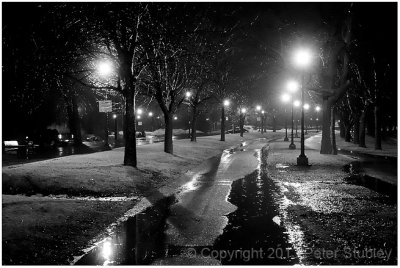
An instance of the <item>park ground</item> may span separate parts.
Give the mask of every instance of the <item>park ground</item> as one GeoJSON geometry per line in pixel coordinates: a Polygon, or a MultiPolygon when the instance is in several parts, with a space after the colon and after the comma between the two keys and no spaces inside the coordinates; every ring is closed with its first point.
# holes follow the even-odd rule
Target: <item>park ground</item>
{"type": "MultiPolygon", "coordinates": [[[[306,169],[300,169],[294,165],[298,154],[286,148],[287,143],[282,142],[283,132],[262,134],[258,133],[246,133],[244,138],[234,134],[226,135],[226,142],[219,142],[219,136],[200,137],[196,143],[185,140],[174,140],[174,156],[162,152],[163,143],[151,144],[138,147],[138,169],[123,166],[123,148],[86,155],[76,155],[19,165],[3,167],[2,191],[3,264],[67,264],[72,261],[72,257],[82,254],[82,249],[102,239],[118,221],[123,220],[123,215],[131,215],[152,204],[145,199],[156,189],[161,193],[160,198],[171,195],[188,180],[186,174],[207,159],[220,154],[224,149],[238,147],[242,141],[263,138],[276,141],[270,143],[267,158],[269,176],[279,188],[283,199],[290,200],[286,204],[282,202],[282,218],[288,228],[299,228],[303,230],[301,237],[293,238],[293,244],[303,245],[297,250],[305,263],[319,264],[324,262],[317,254],[323,251],[303,252],[305,248],[338,250],[341,254],[336,263],[358,263],[356,259],[346,258],[343,252],[345,246],[354,249],[366,245],[388,251],[392,248],[391,259],[387,261],[379,259],[374,261],[383,264],[397,262],[397,249],[396,240],[397,220],[396,205],[388,202],[380,194],[361,186],[348,183],[343,179],[349,175],[342,168],[352,160],[344,156],[323,156],[309,144],[310,148],[306,151],[312,166],[306,169]]],[[[383,143],[384,153],[397,157],[397,144],[383,143]]],[[[343,149],[352,146],[339,140],[338,145],[343,149]]],[[[333,259],[324,263],[334,264],[333,259]]],[[[373,150],[366,153],[374,154],[373,150]]]]}

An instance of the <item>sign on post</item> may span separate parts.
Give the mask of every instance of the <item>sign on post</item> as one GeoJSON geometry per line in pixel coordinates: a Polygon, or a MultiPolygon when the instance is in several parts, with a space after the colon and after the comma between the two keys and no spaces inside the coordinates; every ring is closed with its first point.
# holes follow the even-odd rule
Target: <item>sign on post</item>
{"type": "Polygon", "coordinates": [[[108,112],[112,112],[112,101],[110,100],[106,100],[102,101],[99,101],[99,112],[107,113],[108,112]]]}
{"type": "Polygon", "coordinates": [[[141,126],[142,124],[142,122],[140,121],[138,121],[138,125],[141,126]]]}

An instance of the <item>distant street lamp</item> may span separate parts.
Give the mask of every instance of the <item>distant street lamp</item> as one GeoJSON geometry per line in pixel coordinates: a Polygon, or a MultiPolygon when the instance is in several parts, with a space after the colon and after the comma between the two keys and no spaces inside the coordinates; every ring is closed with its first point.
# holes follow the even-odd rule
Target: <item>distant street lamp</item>
{"type": "Polygon", "coordinates": [[[291,95],[291,101],[290,99],[291,105],[291,142],[289,146],[289,149],[296,149],[296,145],[294,143],[294,132],[293,134],[294,128],[294,122],[293,105],[294,107],[293,99],[293,95],[298,89],[298,83],[295,81],[289,81],[288,84],[288,90],[290,91],[291,95]]]}
{"type": "MultiPolygon", "coordinates": [[[[284,141],[289,141],[287,133],[287,114],[286,105],[284,111],[286,112],[284,113],[285,119],[285,136],[284,141]]],[[[284,103],[285,103],[289,102],[290,98],[291,98],[289,94],[285,93],[286,94],[283,94],[281,98],[284,103]]]]}
{"type": "Polygon", "coordinates": [[[258,127],[258,131],[260,131],[260,128],[261,122],[259,124],[259,121],[261,121],[261,116],[260,118],[259,115],[260,110],[261,112],[261,107],[262,106],[258,105],[256,107],[256,118],[257,122],[256,120],[257,124],[256,127],[258,127]]]}
{"type": "Polygon", "coordinates": [[[240,123],[240,136],[243,137],[243,133],[245,115],[246,111],[247,111],[246,108],[241,108],[240,111],[240,117],[239,115],[240,123]]]}
{"type": "MultiPolygon", "coordinates": [[[[295,137],[298,138],[298,124],[299,120],[298,119],[294,120],[296,121],[296,130],[295,137]]],[[[300,102],[299,100],[295,100],[293,103],[293,104],[295,107],[299,107],[301,103],[300,102]]]]}
{"type": "Polygon", "coordinates": [[[264,132],[264,123],[265,111],[263,110],[260,112],[262,113],[261,120],[261,134],[265,133],[264,132]]]}
{"type": "Polygon", "coordinates": [[[230,105],[230,101],[226,99],[224,99],[222,104],[221,111],[221,141],[225,141],[225,119],[226,121],[225,114],[225,107],[228,107],[230,105]]]}
{"type": "Polygon", "coordinates": [[[117,119],[117,114],[113,114],[114,124],[114,147],[117,147],[118,143],[118,129],[117,122],[118,124],[117,119]]]}
{"type": "Polygon", "coordinates": [[[315,108],[316,114],[317,112],[316,117],[316,126],[317,134],[319,132],[318,125],[319,118],[318,120],[319,115],[319,111],[321,110],[320,106],[316,106],[315,108]]]}
{"type": "Polygon", "coordinates": [[[151,119],[151,130],[153,133],[154,129],[154,120],[153,113],[151,112],[149,112],[148,115],[151,119]]]}
{"type": "MultiPolygon", "coordinates": [[[[294,55],[294,63],[297,68],[301,69],[302,73],[301,94],[301,103],[304,103],[304,89],[305,85],[304,78],[304,72],[306,68],[310,66],[312,59],[312,55],[310,50],[302,48],[302,49],[297,50],[294,55]]],[[[308,166],[308,159],[306,155],[305,156],[304,134],[304,108],[302,105],[301,110],[301,152],[298,158],[297,159],[297,165],[302,166],[308,166]]]]}
{"type": "MultiPolygon", "coordinates": [[[[306,112],[309,110],[310,106],[310,105],[306,103],[306,105],[305,103],[303,107],[305,111],[306,112]]],[[[308,132],[307,129],[308,131],[307,122],[305,122],[305,123],[305,134],[308,134],[308,132]]],[[[305,118],[303,119],[306,121],[307,121],[305,118]]]]}

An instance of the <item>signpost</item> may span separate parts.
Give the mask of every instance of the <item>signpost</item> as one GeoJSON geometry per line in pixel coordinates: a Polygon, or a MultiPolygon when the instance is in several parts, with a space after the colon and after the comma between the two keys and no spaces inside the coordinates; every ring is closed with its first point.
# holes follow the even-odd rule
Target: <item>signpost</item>
{"type": "Polygon", "coordinates": [[[105,113],[106,117],[105,137],[105,142],[104,147],[107,147],[105,148],[110,149],[108,138],[109,134],[108,127],[108,113],[111,112],[112,112],[112,101],[110,100],[106,100],[102,101],[99,101],[99,112],[104,113],[105,113]]]}

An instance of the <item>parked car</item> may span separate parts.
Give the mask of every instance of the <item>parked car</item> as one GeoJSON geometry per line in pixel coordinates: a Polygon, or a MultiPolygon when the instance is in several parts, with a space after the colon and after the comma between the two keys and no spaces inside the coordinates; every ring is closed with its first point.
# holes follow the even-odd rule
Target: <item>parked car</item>
{"type": "Polygon", "coordinates": [[[68,146],[69,144],[73,144],[74,140],[74,135],[69,133],[61,133],[59,134],[58,135],[58,142],[57,142],[59,146],[68,146]]]}
{"type": "MultiPolygon", "coordinates": [[[[234,133],[240,133],[240,127],[235,127],[234,132],[233,129],[230,129],[225,132],[231,134],[234,133]]],[[[247,129],[243,128],[243,132],[249,132],[247,129]]]]}

